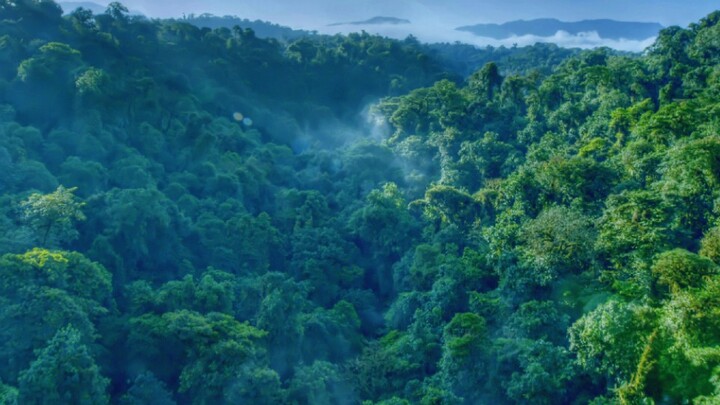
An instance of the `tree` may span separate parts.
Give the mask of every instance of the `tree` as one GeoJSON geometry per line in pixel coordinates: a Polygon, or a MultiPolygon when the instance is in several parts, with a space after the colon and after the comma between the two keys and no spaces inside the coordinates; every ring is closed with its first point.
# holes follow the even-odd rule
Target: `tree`
{"type": "MultiPolygon", "coordinates": [[[[212,312],[204,315],[193,311],[180,310],[161,314],[148,313],[130,320],[131,333],[129,342],[134,349],[134,359],[152,365],[151,370],[162,379],[166,381],[177,381],[179,392],[191,396],[193,404],[219,403],[236,389],[238,382],[246,381],[248,385],[243,387],[244,396],[259,395],[262,391],[262,383],[278,379],[277,374],[263,366],[264,349],[259,342],[267,333],[245,323],[240,323],[230,315],[212,312]]],[[[268,389],[267,395],[272,396],[278,393],[268,389]]]]}
{"type": "Polygon", "coordinates": [[[53,193],[45,194],[34,193],[21,203],[25,219],[36,233],[38,239],[42,246],[46,246],[50,242],[58,243],[74,240],[77,236],[77,232],[72,226],[74,221],[81,221],[87,219],[81,210],[85,204],[76,200],[74,193],[77,188],[67,188],[59,186],[53,193]]]}
{"type": "Polygon", "coordinates": [[[508,379],[501,382],[508,397],[517,403],[554,404],[568,402],[564,397],[576,376],[572,357],[566,348],[554,345],[544,340],[533,341],[528,339],[508,340],[501,339],[495,344],[502,345],[498,354],[502,369],[513,370],[508,379]]]}
{"type": "Polygon", "coordinates": [[[129,12],[128,8],[119,2],[112,2],[108,5],[105,13],[109,15],[114,19],[123,21],[127,19],[127,15],[129,12]]]}
{"type": "Polygon", "coordinates": [[[31,362],[33,351],[41,347],[65,326],[71,325],[82,335],[85,342],[92,342],[97,335],[96,325],[108,312],[113,303],[111,299],[111,274],[100,265],[89,260],[79,253],[65,252],[53,252],[42,249],[35,249],[22,255],[8,254],[0,257],[0,323],[5,326],[0,329],[0,360],[6,365],[0,369],[0,377],[13,381],[19,372],[31,362]]]}
{"type": "Polygon", "coordinates": [[[706,257],[710,259],[717,264],[720,264],[720,227],[716,226],[706,231],[701,241],[701,246],[699,252],[700,255],[706,257]]]}
{"type": "Polygon", "coordinates": [[[559,274],[570,272],[578,273],[588,269],[592,261],[594,253],[592,249],[595,239],[595,232],[589,219],[577,210],[557,206],[553,206],[543,211],[536,219],[532,220],[523,227],[520,233],[520,244],[519,248],[521,260],[526,263],[535,271],[544,275],[537,278],[543,284],[553,280],[559,274]]]}
{"type": "MultiPolygon", "coordinates": [[[[81,53],[63,42],[49,42],[41,46],[33,56],[19,63],[17,70],[17,79],[13,83],[8,94],[20,114],[30,117],[32,122],[41,124],[47,128],[55,125],[59,122],[67,122],[73,116],[75,77],[76,72],[82,68],[83,64],[81,53]],[[46,108],[46,103],[53,103],[58,107],[51,110],[46,108]]],[[[41,2],[55,4],[49,0],[41,2]]]]}
{"type": "Polygon", "coordinates": [[[597,162],[593,159],[580,157],[564,158],[556,155],[546,162],[540,163],[535,174],[538,182],[551,200],[563,203],[569,203],[577,199],[589,205],[604,200],[609,193],[617,176],[615,172],[606,165],[597,162]]]}
{"type": "Polygon", "coordinates": [[[443,354],[439,364],[442,373],[444,385],[457,395],[472,403],[477,403],[482,390],[477,390],[477,384],[481,381],[487,381],[487,374],[486,364],[488,352],[488,346],[487,327],[485,319],[473,313],[457,313],[445,327],[443,333],[443,354]]]}
{"type": "Polygon", "coordinates": [[[429,220],[438,221],[443,224],[451,224],[456,226],[463,230],[468,230],[481,221],[484,216],[486,207],[479,201],[475,200],[472,196],[464,191],[450,186],[439,184],[430,186],[426,191],[424,199],[415,201],[410,204],[410,208],[422,207],[425,215],[429,220]]]}
{"type": "Polygon", "coordinates": [[[345,381],[338,367],[331,363],[323,361],[317,361],[307,366],[300,366],[296,368],[293,379],[291,380],[288,392],[288,399],[291,403],[327,405],[346,402],[348,401],[348,381],[345,381]]]}
{"type": "Polygon", "coordinates": [[[107,73],[101,69],[90,67],[76,79],[75,84],[77,90],[80,95],[87,97],[89,101],[101,102],[104,95],[109,92],[110,80],[111,80],[107,73]]]}
{"type": "Polygon", "coordinates": [[[359,332],[360,320],[354,306],[346,301],[341,301],[329,310],[319,308],[312,313],[302,317],[304,333],[303,340],[304,358],[310,360],[326,360],[338,363],[342,359],[347,358],[358,352],[364,340],[359,332]]]}
{"type": "Polygon", "coordinates": [[[691,287],[700,287],[705,279],[709,276],[718,274],[720,270],[716,264],[710,259],[694,254],[683,249],[675,249],[658,255],[652,268],[652,272],[657,276],[660,283],[669,287],[671,293],[676,293],[683,289],[691,287]]]}
{"type": "Polygon", "coordinates": [[[483,317],[470,313],[462,313],[454,316],[450,323],[447,324],[444,330],[445,352],[448,362],[452,359],[460,364],[470,365],[484,349],[483,345],[486,341],[486,323],[483,317]]]}
{"type": "MultiPolygon", "coordinates": [[[[104,234],[95,240],[107,238],[114,252],[120,256],[125,267],[121,269],[114,269],[117,277],[121,279],[126,275],[125,271],[140,273],[151,268],[154,270],[164,268],[166,277],[178,264],[178,253],[183,251],[180,242],[181,237],[186,231],[184,222],[177,205],[169,200],[164,194],[153,188],[132,188],[128,189],[114,189],[104,194],[97,218],[92,218],[90,225],[104,234]]],[[[164,274],[155,274],[160,278],[164,274]]]]}
{"type": "Polygon", "coordinates": [[[720,136],[711,136],[696,140],[680,142],[666,153],[665,160],[659,169],[663,176],[657,186],[666,199],[674,205],[675,217],[673,227],[684,233],[689,233],[689,237],[693,239],[699,238],[717,213],[713,212],[717,204],[716,200],[720,195],[717,191],[720,187],[720,136]]]}
{"type": "Polygon", "coordinates": [[[720,322],[718,316],[720,312],[720,276],[709,276],[701,288],[689,288],[675,293],[670,301],[663,306],[662,333],[666,345],[658,354],[657,367],[660,380],[658,384],[662,388],[661,393],[678,401],[700,395],[711,395],[718,386],[718,357],[720,353],[720,322]]]}
{"type": "Polygon", "coordinates": [[[371,342],[364,350],[362,354],[355,359],[350,361],[348,367],[350,372],[348,376],[356,389],[359,393],[361,398],[379,398],[394,395],[401,395],[408,381],[419,379],[423,378],[424,373],[420,360],[424,354],[415,349],[415,338],[409,334],[393,330],[377,341],[371,342]]]}
{"type": "Polygon", "coordinates": [[[18,405],[18,400],[19,392],[17,388],[3,384],[0,379],[0,405],[18,405]]]}
{"type": "Polygon", "coordinates": [[[510,168],[514,169],[513,165],[519,158],[518,154],[511,144],[501,141],[499,135],[493,132],[486,132],[484,136],[480,139],[472,141],[466,141],[462,143],[459,152],[459,160],[456,165],[456,169],[460,178],[459,185],[469,190],[473,191],[482,187],[486,181],[502,177],[508,174],[510,168]]]}
{"type": "Polygon", "coordinates": [[[97,303],[105,303],[110,299],[112,287],[112,275],[101,265],[90,260],[80,253],[75,252],[57,251],[35,248],[21,255],[9,254],[0,257],[0,291],[4,297],[11,297],[22,288],[36,286],[44,286],[64,290],[84,300],[91,300],[97,303]]]}
{"type": "Polygon", "coordinates": [[[578,364],[586,371],[595,376],[605,376],[610,386],[617,383],[622,383],[630,381],[643,354],[647,343],[657,326],[658,318],[658,310],[649,306],[637,303],[628,303],[613,299],[584,315],[572,325],[569,330],[570,350],[576,353],[578,364]]]}
{"type": "Polygon", "coordinates": [[[612,195],[606,200],[606,206],[602,216],[599,221],[599,234],[596,248],[600,254],[607,258],[619,268],[627,266],[635,259],[648,260],[656,253],[663,250],[669,245],[672,235],[669,229],[671,220],[672,211],[665,200],[660,196],[648,190],[634,190],[612,195]]]}
{"type": "Polygon", "coordinates": [[[18,78],[24,82],[29,82],[38,81],[41,83],[55,79],[70,79],[74,70],[80,66],[81,62],[81,53],[66,44],[57,42],[51,42],[40,47],[38,56],[23,61],[18,68],[18,78]]]}
{"type": "Polygon", "coordinates": [[[38,354],[37,359],[31,364],[30,368],[22,373],[19,379],[19,403],[52,404],[69,403],[83,405],[100,405],[109,403],[109,398],[106,391],[110,381],[101,375],[98,367],[85,345],[81,343],[81,333],[71,327],[66,327],[58,332],[38,354]]]}
{"type": "Polygon", "coordinates": [[[491,100],[496,92],[499,91],[503,81],[503,78],[500,74],[497,64],[493,62],[489,62],[479,70],[472,74],[468,80],[468,88],[479,101],[486,102],[491,100]]]}
{"type": "Polygon", "coordinates": [[[167,387],[150,372],[144,372],[136,377],[133,381],[132,385],[126,394],[120,400],[120,405],[176,405],[176,402],[172,399],[172,395],[167,391],[167,387]]]}
{"type": "Polygon", "coordinates": [[[228,246],[236,255],[236,264],[232,267],[245,271],[262,273],[270,270],[271,266],[277,264],[284,255],[281,237],[277,229],[272,225],[270,215],[261,212],[256,218],[250,215],[237,215],[226,222],[226,242],[228,246]]]}
{"type": "Polygon", "coordinates": [[[391,264],[399,260],[412,243],[417,231],[417,226],[408,212],[405,201],[400,191],[395,183],[387,183],[380,189],[375,189],[368,194],[365,205],[351,215],[349,223],[351,231],[357,236],[357,243],[364,256],[373,258],[370,267],[377,269],[372,273],[373,281],[382,295],[393,293],[394,288],[391,283],[391,264]]]}
{"type": "Polygon", "coordinates": [[[565,341],[568,323],[568,316],[558,311],[558,304],[551,301],[540,301],[530,300],[521,304],[517,311],[510,316],[505,324],[505,336],[517,339],[522,339],[543,340],[551,342],[561,343],[565,341]]]}

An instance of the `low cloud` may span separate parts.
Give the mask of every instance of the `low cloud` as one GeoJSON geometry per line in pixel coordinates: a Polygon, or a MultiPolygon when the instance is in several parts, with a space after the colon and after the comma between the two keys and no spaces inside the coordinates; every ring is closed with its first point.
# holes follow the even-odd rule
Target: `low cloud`
{"type": "Polygon", "coordinates": [[[563,31],[556,32],[553,36],[545,37],[530,35],[514,36],[501,40],[485,37],[480,37],[468,32],[455,30],[454,27],[449,27],[429,22],[414,23],[399,26],[381,25],[365,25],[349,27],[345,26],[331,27],[323,27],[318,31],[330,34],[356,32],[362,30],[371,33],[387,36],[392,38],[403,39],[410,35],[417,37],[421,41],[430,43],[445,42],[451,43],[458,42],[465,43],[482,47],[490,45],[495,47],[502,46],[511,47],[515,45],[520,46],[531,45],[539,42],[556,44],[561,47],[586,49],[600,47],[607,47],[623,51],[640,52],[653,44],[655,38],[651,37],[644,40],[609,39],[600,37],[597,32],[585,32],[573,34],[563,31]]]}
{"type": "MultiPolygon", "coordinates": [[[[456,27],[480,22],[470,0],[450,0],[441,6],[430,0],[366,0],[358,2],[331,0],[316,0],[305,2],[291,2],[287,0],[245,0],[241,2],[232,2],[225,0],[178,0],[168,4],[146,0],[126,0],[122,2],[152,17],[180,16],[184,13],[197,13],[208,12],[218,15],[238,15],[243,18],[262,19],[299,29],[316,30],[321,33],[331,34],[364,31],[400,39],[412,35],[424,42],[460,42],[483,47],[488,45],[510,47],[514,45],[523,46],[541,42],[554,43],[563,47],[593,48],[603,46],[625,51],[641,52],[655,41],[653,37],[643,40],[617,40],[602,38],[595,32],[572,34],[560,31],[549,37],[543,37],[530,35],[516,36],[501,40],[477,36],[469,32],[457,31],[456,27]],[[411,21],[411,24],[371,24],[328,26],[339,21],[362,21],[381,15],[411,21]]],[[[514,6],[496,9],[507,13],[495,15],[483,14],[486,22],[512,16],[521,18],[525,15],[518,10],[533,11],[530,0],[516,0],[514,6]]],[[[573,17],[560,13],[554,17],[568,19],[573,17]]],[[[637,18],[633,14],[627,18],[637,18]]]]}
{"type": "Polygon", "coordinates": [[[607,47],[624,51],[640,52],[654,43],[656,37],[651,37],[644,40],[610,39],[600,37],[597,32],[582,32],[574,35],[564,31],[557,31],[554,36],[546,37],[535,36],[533,35],[515,36],[502,40],[496,40],[489,38],[479,37],[474,44],[478,44],[498,46],[498,45],[511,46],[515,44],[519,46],[530,45],[540,42],[556,43],[559,46],[571,48],[586,48],[607,47]]]}

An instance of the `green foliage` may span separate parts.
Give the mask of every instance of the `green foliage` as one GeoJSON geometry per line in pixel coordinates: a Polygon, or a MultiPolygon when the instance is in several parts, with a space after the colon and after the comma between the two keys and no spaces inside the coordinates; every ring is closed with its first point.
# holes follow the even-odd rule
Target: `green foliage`
{"type": "Polygon", "coordinates": [[[551,281],[559,274],[570,272],[581,272],[588,269],[592,261],[594,252],[592,248],[595,240],[595,234],[591,221],[579,211],[562,207],[554,206],[545,210],[535,219],[528,222],[520,232],[520,259],[531,267],[538,274],[546,274],[543,278],[551,281]]]}
{"type": "Polygon", "coordinates": [[[97,263],[92,262],[79,253],[50,251],[37,248],[20,255],[8,254],[0,257],[0,273],[3,281],[0,285],[0,321],[7,326],[1,331],[0,357],[9,364],[1,371],[2,378],[14,378],[21,369],[26,367],[32,358],[33,350],[37,350],[55,335],[59,330],[71,325],[82,334],[85,342],[91,342],[96,336],[98,323],[106,316],[113,305],[110,273],[97,263]]]}
{"type": "Polygon", "coordinates": [[[679,222],[676,226],[695,237],[699,237],[715,216],[713,211],[718,194],[717,190],[720,185],[720,178],[717,173],[720,168],[720,137],[712,136],[697,140],[679,143],[668,151],[665,161],[661,166],[660,171],[663,175],[659,188],[675,206],[684,207],[677,214],[675,221],[679,222]]]}
{"type": "Polygon", "coordinates": [[[460,227],[466,229],[473,226],[480,218],[482,211],[482,205],[474,200],[472,196],[451,186],[439,185],[433,185],[426,192],[424,200],[420,200],[412,203],[415,206],[423,206],[425,215],[431,220],[438,220],[444,223],[449,223],[460,227]]]}
{"type": "Polygon", "coordinates": [[[645,348],[645,344],[652,334],[657,322],[657,310],[646,305],[635,303],[625,303],[615,300],[610,300],[576,321],[569,330],[570,349],[576,352],[579,365],[590,373],[597,375],[606,375],[616,381],[626,381],[632,376],[645,348]]]}
{"type": "Polygon", "coordinates": [[[516,312],[511,315],[506,324],[506,335],[515,338],[519,338],[549,341],[563,341],[567,326],[567,316],[561,313],[552,301],[528,301],[520,305],[516,312]]]}
{"type": "Polygon", "coordinates": [[[541,339],[536,341],[526,340],[512,341],[506,342],[498,358],[506,364],[514,363],[512,369],[516,370],[502,384],[509,398],[514,401],[521,402],[531,401],[540,404],[552,404],[560,401],[575,375],[575,368],[567,348],[551,344],[541,339]]]}
{"type": "Polygon", "coordinates": [[[54,244],[71,240],[77,238],[77,233],[73,228],[73,221],[81,221],[86,219],[82,211],[84,204],[76,200],[74,193],[76,188],[68,189],[60,186],[52,193],[43,195],[43,194],[34,193],[21,203],[25,219],[37,235],[37,239],[41,246],[45,246],[49,243],[54,244]]]}
{"type": "Polygon", "coordinates": [[[92,262],[79,253],[71,252],[53,251],[37,248],[20,255],[7,254],[0,258],[0,272],[3,280],[0,286],[7,296],[25,287],[32,286],[45,286],[65,290],[81,298],[93,300],[102,303],[111,298],[111,274],[100,264],[92,262]]]}
{"type": "Polygon", "coordinates": [[[118,2],[111,2],[107,7],[105,14],[106,14],[113,18],[117,20],[123,20],[127,18],[127,14],[130,10],[122,4],[118,2]]]}
{"type": "Polygon", "coordinates": [[[49,342],[46,347],[38,351],[37,358],[26,371],[20,374],[19,383],[20,395],[18,399],[20,403],[50,404],[54,403],[97,404],[109,404],[109,397],[106,391],[110,381],[101,375],[98,367],[88,351],[87,347],[82,344],[80,332],[71,327],[60,330],[49,342]]]}
{"type": "Polygon", "coordinates": [[[312,313],[302,317],[303,333],[303,350],[306,358],[328,360],[336,362],[340,359],[349,357],[354,354],[359,352],[364,340],[359,333],[360,320],[354,306],[346,301],[339,301],[331,310],[317,309],[312,313]]]}
{"type": "MultiPolygon", "coordinates": [[[[135,353],[137,359],[147,361],[154,373],[162,378],[179,377],[179,392],[192,395],[194,403],[203,403],[207,401],[217,401],[230,394],[225,391],[233,388],[232,384],[245,378],[253,381],[262,369],[261,362],[262,349],[255,343],[267,333],[246,324],[236,321],[233,317],[219,313],[211,313],[204,315],[186,310],[157,314],[146,314],[130,320],[131,331],[130,342],[139,349],[145,347],[154,347],[158,352],[151,352],[139,350],[135,353]],[[171,358],[172,362],[162,361],[171,358]]],[[[244,387],[245,395],[252,395],[260,387],[244,387]]]]}
{"type": "MultiPolygon", "coordinates": [[[[353,215],[350,226],[363,238],[377,245],[376,249],[382,249],[384,245],[397,245],[402,242],[398,233],[403,233],[403,239],[407,237],[407,233],[412,231],[412,221],[405,209],[406,203],[396,184],[392,183],[386,183],[381,190],[374,190],[368,194],[368,205],[361,211],[353,215]]],[[[393,248],[395,255],[403,251],[402,244],[393,248]]]]}
{"type": "Polygon", "coordinates": [[[707,277],[718,273],[717,265],[708,259],[681,249],[675,249],[661,254],[657,256],[652,268],[653,273],[657,276],[660,283],[668,286],[671,292],[675,293],[680,291],[689,287],[700,287],[703,282],[707,277]]]}
{"type": "Polygon", "coordinates": [[[568,159],[555,157],[540,165],[537,174],[538,183],[549,194],[549,198],[566,204],[578,199],[584,202],[594,202],[604,199],[608,194],[614,183],[615,173],[607,167],[591,159],[579,157],[575,157],[568,159]]]}
{"type": "Polygon", "coordinates": [[[720,262],[720,228],[716,226],[717,227],[710,228],[704,235],[701,241],[701,246],[699,252],[700,255],[706,257],[710,259],[718,265],[720,262]]]}
{"type": "MultiPolygon", "coordinates": [[[[605,50],[564,50],[553,45],[484,49],[455,44],[421,45],[413,36],[401,41],[363,33],[331,36],[294,32],[292,37],[274,39],[225,17],[194,16],[181,20],[152,20],[130,14],[124,5],[113,1],[103,15],[80,9],[64,16],[55,1],[0,1],[0,251],[0,403],[259,403],[475,404],[514,403],[713,403],[718,395],[720,216],[718,12],[687,28],[668,27],[642,56],[605,50]],[[217,29],[197,27],[198,21],[217,22],[217,29]]],[[[273,27],[268,36],[289,31],[273,27]]]]}
{"type": "Polygon", "coordinates": [[[103,70],[95,68],[90,68],[76,79],[75,83],[78,93],[83,96],[90,97],[97,97],[102,96],[107,92],[106,88],[109,84],[110,79],[106,73],[103,70]]]}
{"type": "Polygon", "coordinates": [[[5,405],[18,405],[18,400],[19,392],[17,388],[6,385],[0,382],[0,404],[5,405]]]}
{"type": "Polygon", "coordinates": [[[476,314],[468,313],[455,315],[445,328],[444,333],[444,338],[446,342],[447,351],[446,355],[456,361],[467,362],[475,356],[482,350],[486,337],[486,324],[484,319],[476,314]]]}
{"type": "Polygon", "coordinates": [[[150,372],[146,372],[139,375],[133,380],[132,385],[126,394],[121,398],[120,403],[123,405],[141,405],[151,403],[161,405],[175,405],[176,403],[172,398],[171,394],[167,390],[164,384],[160,381],[150,372]]]}
{"type": "Polygon", "coordinates": [[[661,251],[668,246],[672,235],[669,229],[670,223],[670,208],[662,198],[652,191],[626,191],[608,198],[603,215],[599,221],[598,247],[600,251],[607,254],[614,262],[626,264],[629,260],[629,256],[636,254],[647,260],[653,253],[661,251]]]}
{"type": "Polygon", "coordinates": [[[288,402],[295,404],[327,404],[340,403],[349,400],[351,395],[348,391],[347,383],[336,366],[331,363],[321,361],[317,361],[308,366],[302,366],[298,368],[288,390],[288,402]]]}
{"type": "Polygon", "coordinates": [[[27,59],[20,64],[18,68],[18,78],[25,82],[38,79],[43,80],[49,80],[53,78],[58,74],[62,75],[64,70],[73,68],[81,61],[80,52],[63,43],[54,42],[50,42],[39,48],[39,56],[36,58],[27,59]]]}

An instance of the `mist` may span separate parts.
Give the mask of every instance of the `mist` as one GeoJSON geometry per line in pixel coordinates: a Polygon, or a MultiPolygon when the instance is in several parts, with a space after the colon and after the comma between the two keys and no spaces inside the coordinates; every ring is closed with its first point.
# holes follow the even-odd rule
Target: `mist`
{"type": "Polygon", "coordinates": [[[362,20],[378,15],[390,15],[395,17],[412,19],[422,16],[445,21],[450,25],[490,22],[502,22],[510,20],[552,17],[564,20],[579,20],[591,18],[607,18],[629,21],[654,21],[666,25],[686,25],[717,8],[718,1],[692,0],[681,2],[666,0],[640,0],[632,2],[610,0],[601,2],[587,1],[554,0],[539,2],[531,0],[512,0],[508,1],[492,0],[451,0],[440,2],[428,0],[396,0],[392,1],[370,0],[353,1],[345,0],[318,0],[298,2],[286,0],[204,0],[179,0],[171,3],[143,0],[125,0],[123,4],[141,11],[152,17],[176,17],[186,13],[211,13],[219,15],[237,15],[244,18],[259,18],[300,28],[330,24],[336,22],[362,20]]]}
{"type": "Polygon", "coordinates": [[[456,27],[469,24],[488,23],[500,23],[520,19],[555,18],[565,21],[577,21],[585,19],[607,18],[622,21],[657,22],[665,26],[676,25],[685,26],[710,12],[718,6],[718,2],[694,0],[683,2],[664,0],[657,1],[643,0],[630,3],[614,0],[599,2],[557,0],[542,2],[523,0],[504,1],[492,0],[479,1],[451,0],[442,3],[428,0],[399,0],[390,2],[378,0],[351,1],[343,0],[320,0],[297,2],[282,0],[244,0],[240,1],[218,0],[182,0],[168,3],[143,0],[127,0],[122,3],[152,18],[176,17],[180,19],[183,15],[208,13],[218,15],[235,15],[242,18],[265,20],[298,29],[313,30],[326,34],[347,33],[361,30],[400,39],[412,35],[425,42],[460,42],[481,46],[520,46],[533,44],[537,42],[550,42],[565,47],[591,48],[596,47],[608,47],[625,51],[641,51],[654,41],[654,37],[641,41],[604,39],[592,32],[570,35],[561,31],[550,37],[521,36],[500,40],[475,36],[456,31],[456,27]],[[373,25],[328,26],[340,22],[363,21],[376,16],[386,16],[407,19],[412,23],[399,26],[373,25]]]}
{"type": "Polygon", "coordinates": [[[600,37],[597,32],[583,32],[575,35],[564,31],[558,31],[552,36],[547,37],[532,35],[513,36],[506,39],[499,40],[492,38],[478,36],[468,32],[459,31],[450,26],[445,26],[439,23],[426,22],[421,24],[414,23],[410,24],[377,26],[367,25],[349,25],[329,27],[325,27],[318,32],[332,34],[345,34],[362,30],[396,39],[403,39],[411,35],[426,43],[453,43],[457,42],[474,45],[479,47],[492,46],[496,47],[503,46],[507,47],[532,45],[536,43],[554,43],[561,47],[589,49],[599,47],[607,47],[623,51],[641,52],[654,42],[655,37],[651,37],[644,40],[632,40],[626,39],[616,40],[600,37]]]}
{"type": "Polygon", "coordinates": [[[652,41],[609,41],[597,34],[621,38],[602,24],[548,25],[514,32],[540,33],[495,41],[455,29],[462,25],[527,18],[655,20],[665,25],[680,22],[701,3],[636,2],[538,1],[398,0],[318,0],[298,4],[279,0],[150,2],[127,0],[127,10],[83,3],[94,10],[63,14],[52,0],[20,0],[0,2],[0,290],[0,404],[406,404],[429,403],[457,404],[710,403],[720,404],[720,323],[720,225],[719,124],[720,10],[666,33],[649,53],[637,55],[594,46],[640,51],[652,41]],[[329,34],[365,31],[357,35],[317,35],[243,18],[263,20],[329,34]],[[217,17],[190,18],[189,14],[206,12],[217,17]]]}

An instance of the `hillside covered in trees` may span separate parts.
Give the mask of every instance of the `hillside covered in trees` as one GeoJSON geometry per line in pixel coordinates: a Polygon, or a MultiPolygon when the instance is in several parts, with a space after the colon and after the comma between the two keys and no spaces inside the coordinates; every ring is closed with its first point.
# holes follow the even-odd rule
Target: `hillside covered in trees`
{"type": "MultiPolygon", "coordinates": [[[[367,34],[304,37],[286,42],[259,38],[250,29],[200,28],[183,21],[145,20],[113,2],[102,15],[79,9],[67,15],[51,0],[0,0],[0,404],[595,404],[720,403],[720,11],[686,28],[667,27],[643,55],[623,55],[606,49],[567,51],[548,46],[513,49],[515,57],[488,63],[466,77],[437,52],[411,38],[401,42],[367,34]]],[[[446,52],[475,54],[459,46],[446,52]]]]}

